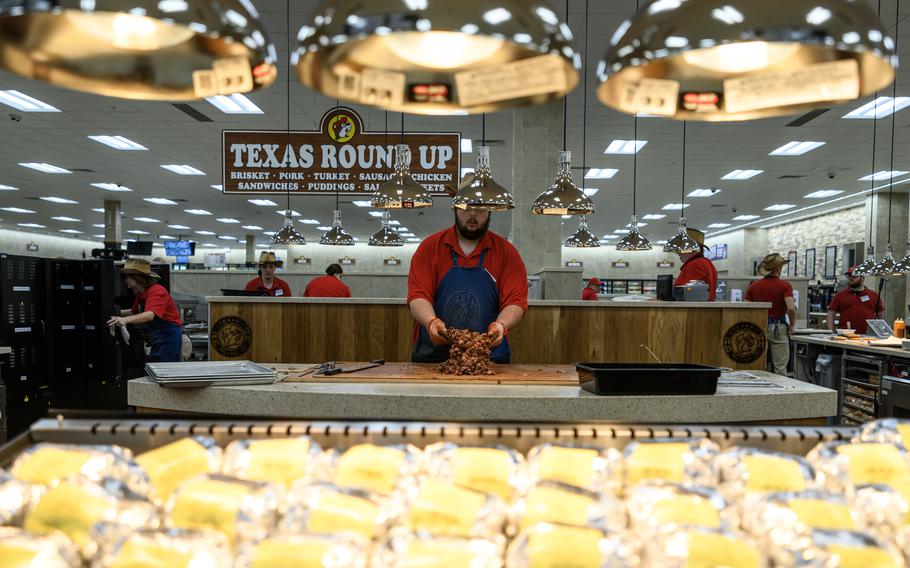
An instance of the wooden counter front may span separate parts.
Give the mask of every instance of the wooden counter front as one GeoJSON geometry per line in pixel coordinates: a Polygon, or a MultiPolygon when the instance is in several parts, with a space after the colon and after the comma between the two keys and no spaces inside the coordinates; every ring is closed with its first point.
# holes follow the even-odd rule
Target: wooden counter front
{"type": "MultiPolygon", "coordinates": [[[[646,345],[664,362],[685,362],[744,369],[764,369],[765,350],[752,359],[766,341],[765,335],[767,304],[652,302],[637,303],[600,302],[596,303],[533,301],[523,320],[510,334],[513,363],[570,364],[577,362],[654,362],[642,345],[646,345]],[[751,346],[753,354],[735,362],[730,353],[748,353],[751,346]]],[[[343,361],[381,359],[389,361],[406,361],[410,359],[414,322],[403,300],[276,298],[243,298],[209,297],[210,355],[211,360],[246,359],[267,363],[288,363],[298,361],[343,361]]]]}

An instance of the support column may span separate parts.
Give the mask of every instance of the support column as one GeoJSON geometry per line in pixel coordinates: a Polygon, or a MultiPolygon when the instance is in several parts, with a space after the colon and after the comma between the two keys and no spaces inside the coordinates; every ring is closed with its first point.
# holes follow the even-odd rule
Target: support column
{"type": "Polygon", "coordinates": [[[255,236],[248,233],[245,237],[246,257],[245,261],[247,265],[256,263],[257,259],[255,255],[255,236]]]}
{"type": "MultiPolygon", "coordinates": [[[[872,242],[875,248],[875,259],[880,262],[886,252],[889,239],[888,227],[889,223],[889,203],[891,206],[891,222],[890,241],[893,245],[895,260],[899,260],[904,254],[908,237],[908,205],[910,201],[906,193],[895,193],[891,202],[887,190],[866,198],[866,235],[869,234],[870,224],[872,229],[872,242]]],[[[885,320],[891,323],[896,317],[905,317],[907,313],[907,276],[887,278],[883,293],[885,307],[885,320]]],[[[866,284],[869,288],[878,289],[880,279],[867,277],[866,284]]]]}
{"type": "Polygon", "coordinates": [[[122,242],[122,230],[121,207],[120,201],[110,200],[104,200],[104,242],[105,248],[119,249],[122,242]]]}

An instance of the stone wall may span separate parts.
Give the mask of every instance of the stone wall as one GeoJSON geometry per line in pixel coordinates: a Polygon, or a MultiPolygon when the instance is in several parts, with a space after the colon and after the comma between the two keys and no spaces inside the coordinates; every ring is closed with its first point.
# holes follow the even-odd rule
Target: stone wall
{"type": "Polygon", "coordinates": [[[816,256],[816,280],[823,278],[826,246],[837,246],[836,274],[841,275],[845,270],[841,246],[846,244],[866,241],[865,230],[865,207],[861,205],[856,207],[839,211],[809,219],[781,225],[767,229],[768,252],[778,252],[786,258],[789,251],[796,251],[798,260],[797,267],[799,277],[806,275],[805,250],[814,247],[816,256]]]}

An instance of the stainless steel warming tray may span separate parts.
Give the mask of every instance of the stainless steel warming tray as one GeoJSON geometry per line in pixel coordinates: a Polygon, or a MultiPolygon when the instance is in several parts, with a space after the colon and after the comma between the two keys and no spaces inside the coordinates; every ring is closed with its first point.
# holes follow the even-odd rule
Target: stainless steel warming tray
{"type": "Polygon", "coordinates": [[[215,385],[242,385],[271,384],[277,380],[277,373],[274,369],[249,361],[210,361],[208,362],[169,363],[150,363],[146,365],[145,369],[151,381],[162,386],[191,388],[215,385]]]}

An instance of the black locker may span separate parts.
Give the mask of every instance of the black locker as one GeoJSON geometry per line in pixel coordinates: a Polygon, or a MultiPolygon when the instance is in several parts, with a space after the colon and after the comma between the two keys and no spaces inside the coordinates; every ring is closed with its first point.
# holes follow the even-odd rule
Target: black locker
{"type": "Polygon", "coordinates": [[[48,386],[40,389],[32,389],[16,393],[7,392],[8,423],[8,434],[10,438],[26,430],[36,421],[47,416],[48,409],[53,405],[53,392],[48,386]]]}
{"type": "Polygon", "coordinates": [[[119,274],[111,260],[92,260],[83,262],[84,338],[85,368],[87,400],[87,408],[125,408],[125,394],[121,397],[119,392],[123,379],[122,356],[121,342],[116,334],[112,335],[106,323],[110,316],[118,314],[120,308],[115,302],[120,283],[118,282],[119,274]],[[118,406],[122,397],[123,405],[118,406]]]}
{"type": "Polygon", "coordinates": [[[8,438],[7,402],[6,401],[6,386],[0,381],[0,444],[4,444],[8,438]]]}
{"type": "Polygon", "coordinates": [[[0,323],[0,344],[8,346],[12,349],[8,364],[0,367],[0,375],[7,386],[8,395],[28,389],[38,389],[48,385],[46,363],[45,339],[44,286],[44,262],[39,258],[4,254],[0,254],[0,312],[2,316],[0,323]]]}
{"type": "Polygon", "coordinates": [[[45,259],[45,270],[47,297],[46,335],[48,371],[50,384],[55,387],[84,389],[85,374],[83,344],[82,260],[59,260],[45,259]]]}

